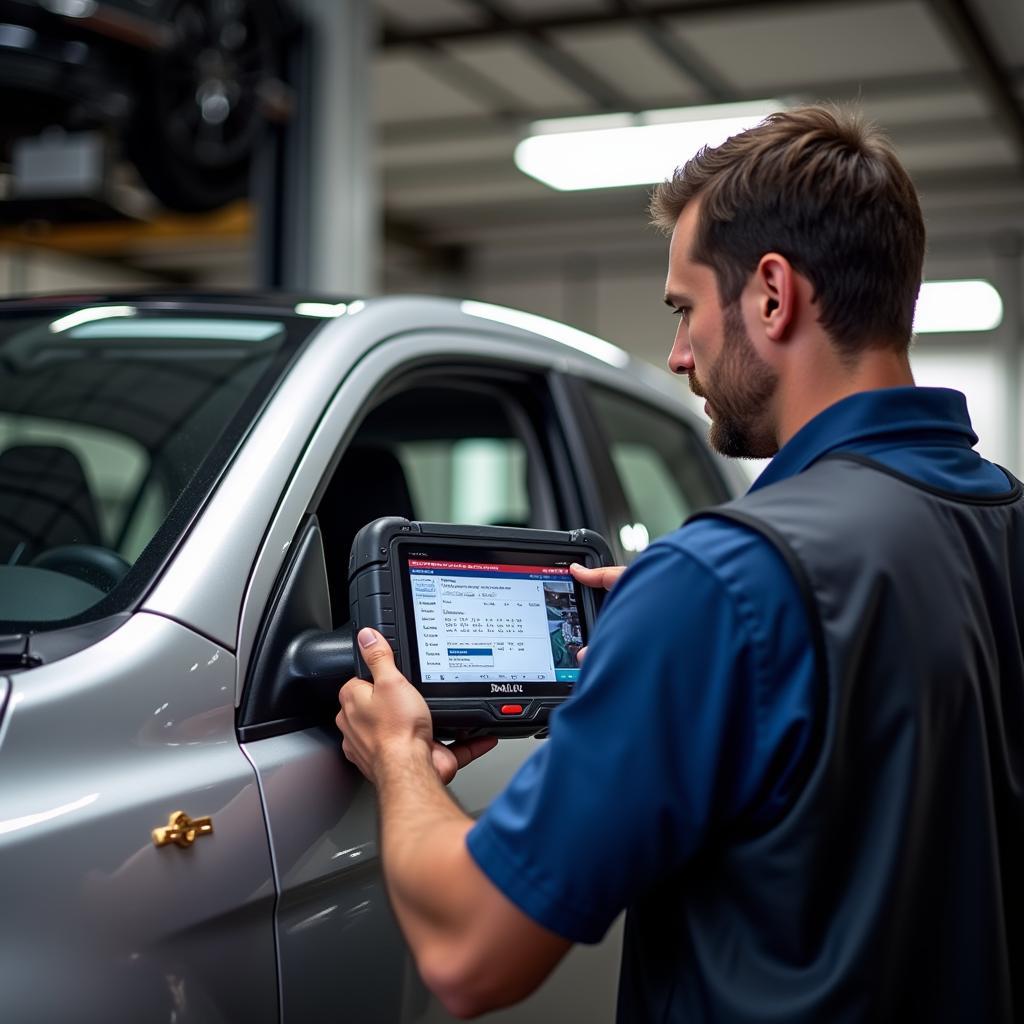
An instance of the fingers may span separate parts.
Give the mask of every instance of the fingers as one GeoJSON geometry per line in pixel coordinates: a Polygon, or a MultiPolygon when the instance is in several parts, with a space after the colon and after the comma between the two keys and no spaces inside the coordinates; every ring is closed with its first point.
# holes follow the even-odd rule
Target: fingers
{"type": "Polygon", "coordinates": [[[446,786],[452,781],[459,768],[457,761],[448,747],[438,741],[434,741],[431,748],[431,761],[434,769],[441,783],[446,786]]]}
{"type": "Polygon", "coordinates": [[[364,680],[354,677],[346,682],[339,690],[338,696],[339,708],[335,721],[339,731],[345,732],[343,723],[346,707],[351,709],[360,696],[363,688],[372,690],[372,685],[364,680]]]}
{"type": "Polygon", "coordinates": [[[358,639],[361,655],[372,675],[374,683],[388,680],[400,674],[395,664],[393,652],[385,638],[377,631],[368,627],[359,630],[358,639]]]}
{"type": "Polygon", "coordinates": [[[499,742],[496,736],[485,736],[457,742],[447,745],[434,741],[431,753],[433,766],[443,784],[448,786],[458,771],[493,748],[499,742]]]}
{"type": "Polygon", "coordinates": [[[338,697],[339,703],[343,709],[346,703],[351,704],[365,688],[371,688],[371,684],[364,680],[354,677],[343,684],[339,690],[338,697]]]}
{"type": "Polygon", "coordinates": [[[589,568],[577,563],[572,563],[569,570],[575,579],[587,586],[609,590],[625,571],[626,566],[610,566],[589,568]]]}
{"type": "Polygon", "coordinates": [[[448,749],[455,755],[459,770],[475,760],[495,747],[498,741],[497,736],[482,736],[451,744],[448,749]]]}
{"type": "Polygon", "coordinates": [[[582,665],[583,661],[588,649],[587,647],[582,647],[577,653],[576,657],[578,665],[582,665]]]}

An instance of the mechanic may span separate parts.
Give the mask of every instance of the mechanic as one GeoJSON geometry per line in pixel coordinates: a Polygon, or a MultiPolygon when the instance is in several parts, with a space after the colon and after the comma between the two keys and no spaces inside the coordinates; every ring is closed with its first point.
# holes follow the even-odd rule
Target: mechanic
{"type": "MultiPolygon", "coordinates": [[[[914,186],[886,140],[856,115],[824,106],[771,115],[762,125],[698,154],[653,193],[653,219],[671,232],[666,300],[680,320],[668,365],[707,401],[711,443],[727,456],[774,457],[746,495],[653,543],[623,575],[606,602],[574,697],[553,716],[549,737],[475,824],[449,799],[443,784],[494,741],[435,745],[426,705],[396,669],[388,645],[367,629],[358,638],[375,684],[350,679],[340,691],[343,750],[379,791],[383,868],[395,911],[425,981],[453,1014],[468,1016],[522,999],[540,983],[574,942],[595,943],[627,907],[618,1017],[625,1021],[1004,1021],[1024,1019],[1024,503],[1019,483],[980,457],[962,394],[914,386],[907,356],[926,240],[914,186]]],[[[611,586],[621,570],[574,570],[584,583],[611,586]]]]}

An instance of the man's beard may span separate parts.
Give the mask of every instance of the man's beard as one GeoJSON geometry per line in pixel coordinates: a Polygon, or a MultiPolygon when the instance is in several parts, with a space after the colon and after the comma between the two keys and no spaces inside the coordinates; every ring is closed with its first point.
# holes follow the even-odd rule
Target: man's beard
{"type": "Polygon", "coordinates": [[[777,388],[778,374],[759,357],[747,333],[738,301],[725,307],[723,311],[723,344],[719,357],[709,370],[706,385],[692,370],[689,375],[689,387],[694,394],[708,400],[713,412],[713,420],[709,432],[709,442],[714,449],[725,456],[739,458],[769,458],[778,452],[777,438],[768,421],[768,405],[777,388]]]}

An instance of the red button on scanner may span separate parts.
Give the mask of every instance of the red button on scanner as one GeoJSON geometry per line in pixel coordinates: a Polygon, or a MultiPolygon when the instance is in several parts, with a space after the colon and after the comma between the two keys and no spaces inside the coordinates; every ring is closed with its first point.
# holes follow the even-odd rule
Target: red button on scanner
{"type": "Polygon", "coordinates": [[[523,713],[523,707],[519,704],[507,704],[501,706],[500,711],[501,715],[519,715],[523,713]]]}

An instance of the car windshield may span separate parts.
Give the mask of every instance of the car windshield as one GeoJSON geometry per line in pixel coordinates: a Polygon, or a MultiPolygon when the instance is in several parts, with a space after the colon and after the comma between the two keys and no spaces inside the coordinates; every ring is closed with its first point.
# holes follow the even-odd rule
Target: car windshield
{"type": "Polygon", "coordinates": [[[211,489],[245,431],[314,322],[276,309],[256,310],[211,304],[184,309],[178,303],[153,303],[65,306],[19,303],[0,311],[0,635],[66,626],[126,610],[149,583],[211,489]]]}

